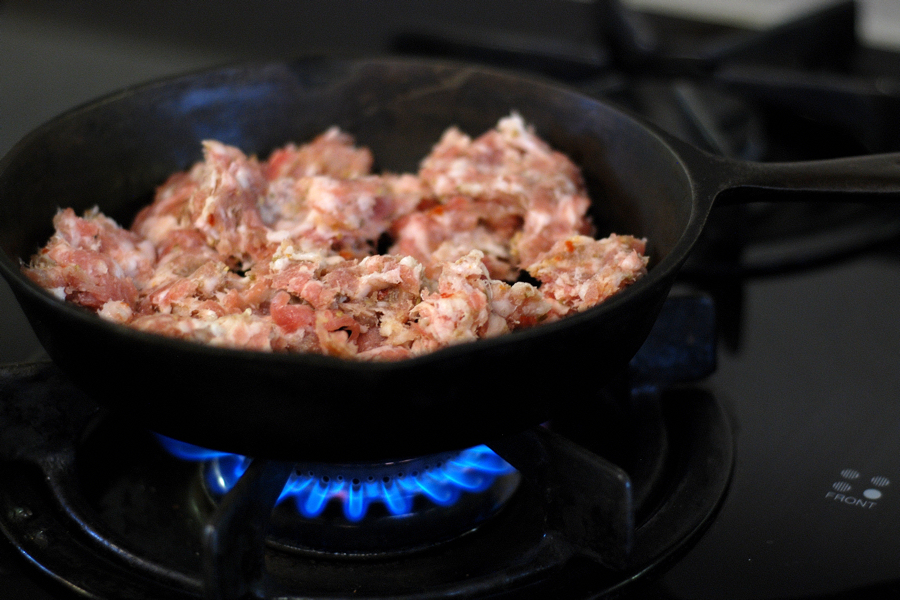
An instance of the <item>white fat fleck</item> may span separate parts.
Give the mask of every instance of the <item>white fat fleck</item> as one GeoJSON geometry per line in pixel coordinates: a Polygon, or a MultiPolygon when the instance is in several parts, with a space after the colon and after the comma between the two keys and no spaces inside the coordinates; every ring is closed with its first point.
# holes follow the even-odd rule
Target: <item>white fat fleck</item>
{"type": "Polygon", "coordinates": [[[126,303],[122,301],[107,301],[97,313],[100,317],[113,322],[124,323],[131,319],[133,312],[130,306],[126,303]]]}
{"type": "Polygon", "coordinates": [[[214,338],[211,343],[214,343],[217,339],[221,339],[226,333],[227,329],[221,321],[216,321],[209,323],[208,328],[209,331],[214,338]]]}
{"type": "Polygon", "coordinates": [[[447,177],[454,179],[463,179],[471,168],[471,161],[467,158],[457,158],[451,162],[445,174],[442,174],[440,181],[445,181],[447,177]]]}
{"type": "Polygon", "coordinates": [[[448,189],[452,190],[454,184],[446,175],[442,174],[434,178],[434,183],[433,185],[436,191],[441,192],[446,192],[448,189]]]}
{"type": "Polygon", "coordinates": [[[203,208],[199,216],[194,222],[194,226],[198,229],[205,232],[213,238],[218,240],[218,233],[214,228],[210,228],[206,226],[208,222],[208,217],[214,213],[216,202],[216,196],[210,195],[205,199],[203,208]]]}
{"type": "Polygon", "coordinates": [[[527,133],[527,128],[524,120],[520,114],[516,111],[512,111],[510,115],[502,118],[498,121],[497,128],[500,131],[513,136],[521,135],[527,133]]]}
{"type": "Polygon", "coordinates": [[[392,339],[400,343],[410,341],[414,336],[409,331],[407,327],[397,319],[391,315],[385,315],[382,319],[379,326],[379,333],[387,339],[392,339]]]}
{"type": "Polygon", "coordinates": [[[505,296],[501,298],[497,298],[492,295],[491,302],[491,307],[492,315],[495,314],[505,319],[511,315],[515,309],[515,306],[509,298],[510,297],[505,296]]]}
{"type": "Polygon", "coordinates": [[[316,176],[311,178],[311,182],[307,194],[307,202],[317,210],[321,212],[333,212],[341,209],[341,202],[335,192],[338,183],[330,177],[322,176],[316,176]]]}
{"type": "Polygon", "coordinates": [[[322,212],[335,212],[342,208],[342,206],[336,194],[329,190],[330,191],[323,191],[316,199],[316,208],[322,212]]]}
{"type": "Polygon", "coordinates": [[[65,286],[59,286],[61,287],[50,288],[49,290],[53,295],[61,300],[66,300],[65,286]]]}
{"type": "Polygon", "coordinates": [[[116,262],[117,265],[130,276],[134,276],[139,264],[138,257],[132,253],[128,253],[123,256],[118,256],[116,262]]]}
{"type": "Polygon", "coordinates": [[[497,314],[490,314],[488,320],[486,329],[483,334],[483,337],[489,338],[504,334],[509,332],[509,327],[505,319],[501,316],[497,314]]]}
{"type": "Polygon", "coordinates": [[[502,174],[498,174],[494,179],[491,186],[494,190],[506,193],[512,195],[525,195],[525,188],[519,183],[512,181],[502,174]]]}
{"type": "Polygon", "coordinates": [[[161,215],[152,217],[146,220],[142,225],[141,232],[147,240],[153,243],[159,243],[165,236],[168,232],[178,228],[178,220],[173,215],[161,215]]]}
{"type": "Polygon", "coordinates": [[[286,241],[284,241],[271,259],[271,268],[273,272],[280,272],[292,263],[301,262],[309,262],[318,267],[323,261],[323,255],[317,252],[304,251],[296,249],[286,241]]]}
{"type": "Polygon", "coordinates": [[[252,174],[249,169],[243,168],[238,169],[235,175],[237,182],[239,186],[245,189],[250,188],[253,182],[252,174]]]}
{"type": "Polygon", "coordinates": [[[94,271],[98,274],[104,275],[108,274],[109,270],[107,264],[100,260],[94,260],[92,266],[94,271]]]}
{"type": "Polygon", "coordinates": [[[127,248],[123,242],[123,252],[117,256],[116,261],[122,268],[128,276],[133,277],[139,270],[142,264],[152,260],[155,254],[152,244],[148,241],[144,241],[136,245],[129,244],[127,248]]]}
{"type": "Polygon", "coordinates": [[[205,321],[212,321],[219,317],[216,312],[212,310],[208,309],[201,309],[195,311],[196,318],[205,321]]]}
{"type": "Polygon", "coordinates": [[[405,240],[412,242],[417,251],[423,254],[429,253],[430,247],[430,241],[429,230],[421,220],[411,219],[403,228],[402,235],[405,240]]]}
{"type": "Polygon", "coordinates": [[[169,296],[171,292],[171,288],[167,288],[156,295],[155,302],[157,304],[159,312],[171,312],[171,306],[169,306],[168,296],[169,296]]]}
{"type": "Polygon", "coordinates": [[[399,270],[395,268],[384,272],[377,272],[365,275],[359,278],[359,284],[357,294],[358,297],[365,297],[369,295],[374,291],[383,289],[390,286],[399,284],[402,280],[399,270]]]}
{"type": "Polygon", "coordinates": [[[316,268],[328,265],[338,264],[344,260],[341,256],[327,256],[318,250],[305,250],[301,248],[296,248],[290,241],[284,240],[272,256],[271,268],[274,273],[280,272],[292,264],[300,262],[310,263],[316,268]]]}
{"type": "Polygon", "coordinates": [[[364,257],[360,260],[359,265],[362,268],[367,268],[370,263],[377,259],[383,258],[379,256],[369,255],[364,257]]]}
{"type": "Polygon", "coordinates": [[[203,296],[208,297],[214,294],[214,293],[219,286],[222,280],[228,274],[228,268],[223,264],[218,268],[218,273],[202,279],[198,282],[198,286],[203,296]]]}
{"type": "Polygon", "coordinates": [[[376,201],[375,196],[368,194],[362,194],[356,199],[357,204],[361,211],[370,212],[375,205],[376,201]]]}
{"type": "Polygon", "coordinates": [[[405,256],[400,260],[400,264],[407,267],[413,269],[418,275],[422,272],[424,268],[420,262],[411,256],[405,256]]]}
{"type": "Polygon", "coordinates": [[[281,272],[284,268],[290,264],[290,260],[286,257],[280,257],[272,260],[271,268],[272,272],[277,273],[281,272]]]}
{"type": "Polygon", "coordinates": [[[548,211],[531,210],[527,215],[526,229],[535,232],[542,230],[553,222],[554,215],[548,211]]]}
{"type": "Polygon", "coordinates": [[[510,116],[500,119],[497,125],[497,128],[503,136],[515,146],[523,150],[544,155],[548,153],[546,148],[536,137],[531,129],[526,124],[523,118],[517,112],[513,111],[510,116]]]}
{"type": "Polygon", "coordinates": [[[635,252],[622,253],[623,254],[619,263],[620,270],[625,271],[637,271],[643,267],[643,263],[639,255],[635,252]]]}
{"type": "Polygon", "coordinates": [[[266,238],[268,242],[275,243],[281,243],[290,238],[292,233],[288,230],[270,230],[266,232],[266,238]]]}
{"type": "Polygon", "coordinates": [[[335,126],[331,126],[323,135],[323,139],[331,140],[338,139],[342,136],[342,132],[339,127],[335,126]]]}
{"type": "Polygon", "coordinates": [[[591,287],[598,282],[595,280],[589,279],[584,281],[577,287],[577,291],[576,293],[579,298],[583,300],[587,295],[590,291],[591,287]]]}

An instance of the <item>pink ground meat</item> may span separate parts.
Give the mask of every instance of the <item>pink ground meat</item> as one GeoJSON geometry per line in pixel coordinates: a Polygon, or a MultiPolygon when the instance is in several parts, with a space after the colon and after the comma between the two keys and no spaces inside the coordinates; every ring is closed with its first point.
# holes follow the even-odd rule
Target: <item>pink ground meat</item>
{"type": "Polygon", "coordinates": [[[579,169],[565,156],[549,147],[514,113],[474,140],[455,128],[448,129],[414,174],[372,174],[373,154],[335,127],[304,145],[287,144],[262,161],[215,140],[203,143],[204,159],[186,172],[176,173],[158,188],[154,202],[140,211],[130,229],[124,229],[94,209],[79,217],[70,209],[61,210],[54,219],[56,233],[25,269],[27,276],[57,296],[94,311],[103,318],[145,331],[220,346],[264,351],[309,352],[367,360],[395,360],[561,318],[597,304],[646,273],[645,241],[624,235],[595,240],[587,213],[589,202],[579,169]],[[523,270],[541,283],[537,286],[516,280],[523,270]],[[388,254],[376,254],[377,245],[390,238],[388,254]]]}

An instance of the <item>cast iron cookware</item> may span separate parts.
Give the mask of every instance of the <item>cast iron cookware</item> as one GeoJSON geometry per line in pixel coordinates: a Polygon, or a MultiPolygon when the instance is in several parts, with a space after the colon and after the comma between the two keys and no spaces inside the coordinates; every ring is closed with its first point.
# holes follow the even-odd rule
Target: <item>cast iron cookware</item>
{"type": "Polygon", "coordinates": [[[127,89],[66,113],[29,134],[0,161],[0,267],[47,352],[63,371],[104,405],[159,433],[206,447],[259,457],[328,462],[390,460],[471,446],[514,433],[593,399],[592,392],[623,369],[648,335],[678,271],[694,245],[714,204],[732,199],[775,198],[774,190],[825,192],[827,196],[883,199],[900,191],[899,157],[884,155],[816,163],[769,165],[734,162],[703,153],[604,103],[546,83],[472,66],[414,60],[316,58],[283,63],[242,65],[201,72],[127,89]],[[261,157],[289,141],[304,142],[335,124],[354,135],[359,144],[371,147],[381,170],[414,171],[447,126],[456,125],[474,137],[515,109],[550,143],[582,167],[593,201],[592,215],[599,234],[625,233],[648,238],[649,275],[605,303],[562,321],[397,362],[361,362],[321,356],[262,353],[215,348],[142,333],[105,321],[36,287],[19,269],[52,233],[51,219],[59,207],[73,207],[79,214],[93,205],[126,226],[166,176],[201,159],[201,140],[214,138],[261,157]]]}

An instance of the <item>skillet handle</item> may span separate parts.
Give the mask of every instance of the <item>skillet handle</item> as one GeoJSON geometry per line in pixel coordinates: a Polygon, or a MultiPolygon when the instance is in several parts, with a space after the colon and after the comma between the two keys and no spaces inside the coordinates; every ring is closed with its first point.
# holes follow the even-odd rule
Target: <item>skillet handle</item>
{"type": "Polygon", "coordinates": [[[720,158],[708,167],[719,170],[714,177],[722,186],[714,192],[716,205],[762,201],[771,202],[804,200],[813,201],[868,202],[889,202],[900,201],[900,152],[815,161],[780,163],[759,163],[720,158]]]}

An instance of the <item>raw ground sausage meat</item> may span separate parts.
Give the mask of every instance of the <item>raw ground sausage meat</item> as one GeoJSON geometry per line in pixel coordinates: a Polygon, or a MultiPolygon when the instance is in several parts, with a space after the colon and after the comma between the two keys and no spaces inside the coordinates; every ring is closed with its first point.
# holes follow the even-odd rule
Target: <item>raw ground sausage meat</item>
{"type": "Polygon", "coordinates": [[[587,212],[590,203],[578,168],[564,155],[551,149],[515,112],[474,140],[454,127],[447,130],[414,174],[372,174],[373,154],[335,127],[304,145],[286,144],[263,161],[216,141],[203,142],[204,159],[188,171],[176,173],[158,188],[154,202],[139,213],[130,229],[124,229],[95,209],[79,217],[72,209],[60,210],[54,219],[55,233],[24,270],[30,278],[58,297],[97,312],[103,318],[141,330],[219,346],[268,351],[309,352],[367,360],[395,360],[553,320],[592,306],[634,282],[646,272],[645,241],[622,234],[594,240],[587,212]],[[518,281],[525,270],[539,285],[518,281]]]}

